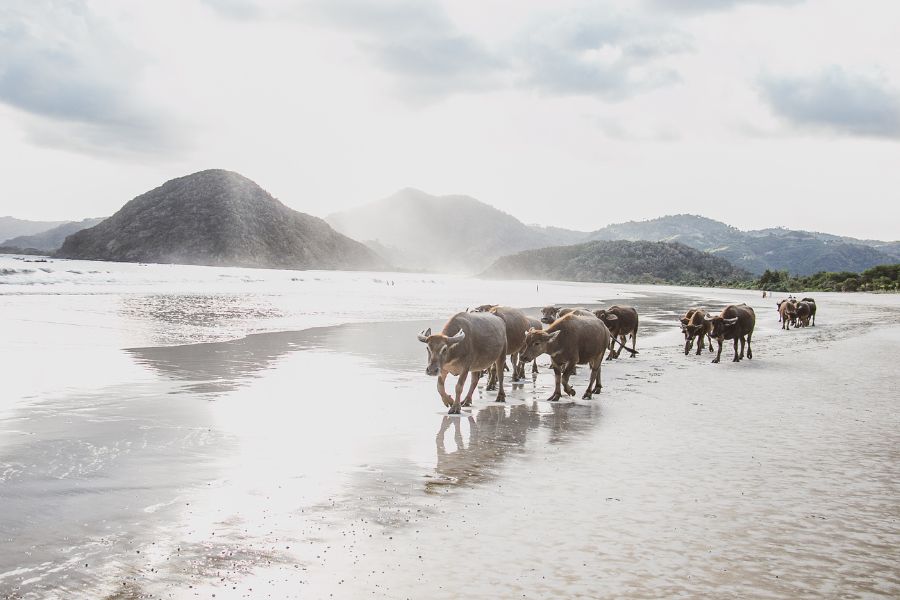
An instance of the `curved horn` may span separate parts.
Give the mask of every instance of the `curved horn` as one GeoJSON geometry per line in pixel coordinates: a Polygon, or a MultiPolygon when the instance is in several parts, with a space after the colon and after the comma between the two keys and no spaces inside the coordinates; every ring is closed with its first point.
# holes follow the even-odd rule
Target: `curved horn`
{"type": "Polygon", "coordinates": [[[710,321],[714,320],[714,317],[708,316],[710,315],[705,315],[704,317],[704,321],[710,321]]]}
{"type": "Polygon", "coordinates": [[[606,320],[611,321],[615,321],[619,320],[617,315],[613,314],[606,314],[605,317],[606,320]]]}
{"type": "Polygon", "coordinates": [[[731,325],[735,324],[738,320],[738,316],[733,318],[726,318],[722,320],[726,323],[726,324],[731,325]]]}
{"type": "Polygon", "coordinates": [[[427,342],[427,338],[432,335],[431,334],[431,328],[429,328],[418,334],[418,340],[421,342],[427,342]]]}
{"type": "Polygon", "coordinates": [[[448,345],[457,343],[462,341],[465,337],[465,332],[461,330],[456,334],[446,340],[448,345]]]}

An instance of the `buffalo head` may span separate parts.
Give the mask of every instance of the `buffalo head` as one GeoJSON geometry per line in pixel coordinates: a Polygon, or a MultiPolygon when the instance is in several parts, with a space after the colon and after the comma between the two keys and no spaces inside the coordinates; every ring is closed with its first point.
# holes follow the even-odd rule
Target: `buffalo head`
{"type": "Polygon", "coordinates": [[[557,318],[559,313],[562,309],[560,307],[550,306],[546,306],[541,309],[542,315],[541,322],[545,324],[552,324],[557,318]]]}
{"type": "Polygon", "coordinates": [[[418,335],[418,340],[426,344],[428,355],[428,364],[426,368],[426,374],[432,376],[437,376],[441,371],[451,348],[465,339],[465,331],[460,331],[452,337],[441,334],[432,334],[430,327],[418,335]]]}
{"type": "Polygon", "coordinates": [[[724,337],[727,331],[737,325],[738,317],[726,318],[719,316],[711,317],[707,315],[703,320],[710,325],[710,335],[715,338],[724,337]]]}
{"type": "Polygon", "coordinates": [[[525,345],[524,349],[520,354],[520,358],[526,362],[532,361],[541,355],[548,352],[548,345],[558,337],[560,331],[549,333],[545,331],[532,328],[526,331],[525,345]]]}

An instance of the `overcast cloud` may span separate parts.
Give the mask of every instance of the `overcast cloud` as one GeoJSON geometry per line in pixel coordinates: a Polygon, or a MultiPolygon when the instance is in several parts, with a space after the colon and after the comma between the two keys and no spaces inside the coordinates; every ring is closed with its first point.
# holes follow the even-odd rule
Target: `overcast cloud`
{"type": "Polygon", "coordinates": [[[231,168],[255,180],[293,208],[321,216],[413,186],[436,194],[467,193],[529,222],[594,230],[612,222],[686,212],[700,213],[746,229],[782,225],[869,237],[897,238],[900,134],[900,6],[892,0],[870,0],[864,9],[842,0],[641,0],[586,1],[486,0],[477,3],[445,0],[163,0],[9,0],[0,5],[0,159],[6,167],[0,186],[0,213],[47,220],[109,214],[131,198],[171,178],[209,167],[231,168]],[[835,211],[808,211],[804,200],[841,206],[851,199],[859,214],[880,214],[880,219],[848,221],[835,211]]]}

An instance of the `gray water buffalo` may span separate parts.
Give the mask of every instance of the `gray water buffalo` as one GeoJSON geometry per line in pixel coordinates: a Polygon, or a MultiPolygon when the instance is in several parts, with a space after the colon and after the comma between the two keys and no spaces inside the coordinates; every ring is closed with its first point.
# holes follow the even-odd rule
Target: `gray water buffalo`
{"type": "Polygon", "coordinates": [[[554,306],[546,306],[541,309],[542,315],[541,322],[549,325],[559,318],[568,314],[574,313],[583,316],[588,316],[594,314],[584,308],[562,308],[554,306]]]}
{"type": "MultiPolygon", "coordinates": [[[[513,367],[512,378],[514,382],[520,380],[519,354],[524,347],[525,333],[530,327],[529,318],[519,309],[504,306],[494,305],[487,313],[497,316],[504,322],[506,328],[507,354],[513,367]]],[[[487,390],[493,390],[496,383],[496,376],[491,370],[487,390]]]]}
{"type": "Polygon", "coordinates": [[[453,316],[445,325],[440,334],[432,334],[430,328],[418,335],[418,340],[426,344],[428,355],[426,374],[437,377],[437,388],[444,405],[450,407],[449,414],[459,414],[461,406],[471,406],[472,396],[482,372],[492,366],[496,369],[499,387],[496,402],[505,402],[505,392],[503,386],[503,369],[507,352],[506,325],[499,316],[489,313],[474,313],[462,312],[453,316]],[[458,376],[454,400],[445,392],[445,380],[448,373],[458,376]],[[466,377],[471,374],[470,387],[463,403],[461,397],[466,377]]]}
{"type": "MultiPolygon", "coordinates": [[[[543,325],[540,320],[532,317],[527,317],[529,324],[529,329],[541,330],[543,329],[543,325]]],[[[525,365],[527,361],[523,359],[523,354],[520,352],[519,359],[519,363],[518,365],[520,373],[519,375],[521,380],[525,378],[525,365]]],[[[536,358],[532,359],[532,366],[531,373],[533,377],[538,374],[538,370],[536,358]]]]}
{"type": "Polygon", "coordinates": [[[746,355],[748,359],[752,359],[751,341],[755,325],[755,313],[753,309],[745,304],[726,306],[718,316],[712,317],[706,314],[705,321],[710,324],[711,336],[718,341],[718,351],[713,363],[719,363],[722,351],[722,344],[725,339],[734,339],[734,355],[733,362],[738,362],[744,357],[746,345],[746,355]],[[740,341],[740,354],[737,350],[740,341]]]}
{"type": "Polygon", "coordinates": [[[705,320],[707,314],[704,308],[698,308],[694,309],[689,309],[681,319],[681,325],[685,340],[684,353],[688,355],[696,340],[697,348],[696,355],[700,355],[707,340],[709,345],[709,350],[713,351],[714,347],[712,341],[710,323],[705,320]]]}
{"type": "Polygon", "coordinates": [[[555,376],[555,389],[547,401],[558,401],[561,397],[561,386],[568,395],[575,396],[575,391],[568,382],[577,364],[589,364],[591,371],[589,382],[582,399],[591,399],[592,393],[601,391],[601,370],[604,354],[609,346],[611,336],[606,326],[593,315],[587,316],[568,314],[556,320],[545,331],[530,329],[526,336],[523,358],[527,361],[536,359],[540,355],[546,353],[550,355],[552,368],[555,376]]]}
{"type": "Polygon", "coordinates": [[[630,350],[632,358],[636,356],[636,339],[639,322],[638,314],[635,308],[627,306],[619,306],[615,305],[606,309],[596,310],[593,314],[603,322],[609,330],[612,337],[608,360],[618,358],[622,348],[627,343],[627,335],[631,335],[632,345],[630,350]],[[620,341],[620,348],[616,348],[616,338],[620,341]]]}
{"type": "Polygon", "coordinates": [[[782,324],[782,329],[789,330],[791,325],[795,325],[797,316],[796,310],[797,306],[793,297],[777,302],[777,307],[779,314],[779,320],[782,324]]]}
{"type": "Polygon", "coordinates": [[[806,297],[801,300],[801,302],[807,302],[810,306],[810,312],[811,326],[815,327],[815,323],[816,311],[817,307],[814,298],[806,297]]]}

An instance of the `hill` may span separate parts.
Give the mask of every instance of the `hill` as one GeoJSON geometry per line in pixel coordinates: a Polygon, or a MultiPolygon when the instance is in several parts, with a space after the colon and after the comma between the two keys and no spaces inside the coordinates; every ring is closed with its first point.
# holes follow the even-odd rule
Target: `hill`
{"type": "Polygon", "coordinates": [[[386,267],[385,262],[367,247],[335,231],[323,220],[288,208],[252,181],[236,173],[223,170],[207,170],[172,180],[131,200],[112,216],[97,225],[68,236],[58,253],[59,257],[130,262],[148,262],[293,269],[377,269],[386,267]]]}
{"type": "Polygon", "coordinates": [[[66,237],[76,232],[97,225],[105,218],[88,218],[80,221],[67,222],[42,232],[33,235],[21,236],[9,239],[3,242],[3,246],[8,246],[26,249],[35,249],[47,252],[54,252],[61,247],[66,237]]]}
{"type": "Polygon", "coordinates": [[[2,216],[0,219],[0,242],[16,237],[34,235],[66,223],[66,221],[34,221],[18,219],[8,216],[2,216]]]}
{"type": "Polygon", "coordinates": [[[691,248],[680,242],[612,241],[597,241],[575,245],[530,250],[500,258],[483,273],[483,277],[505,279],[540,279],[621,283],[663,283],[681,285],[714,285],[748,280],[751,274],[743,270],[736,268],[725,259],[691,248]]]}
{"type": "Polygon", "coordinates": [[[754,231],[743,231],[712,219],[693,215],[673,215],[640,222],[635,221],[607,226],[590,234],[589,240],[623,240],[670,241],[679,242],[699,250],[712,253],[756,274],[769,270],[787,270],[792,273],[805,275],[822,271],[859,271],[878,265],[896,262],[897,243],[863,240],[789,229],[769,229],[754,231]]]}
{"type": "Polygon", "coordinates": [[[526,225],[514,217],[476,199],[463,195],[435,196],[408,187],[391,196],[354,209],[328,216],[327,221],[339,231],[353,238],[365,241],[389,258],[397,266],[409,269],[472,273],[482,270],[498,257],[522,250],[585,241],[587,234],[563,229],[526,225]]]}

